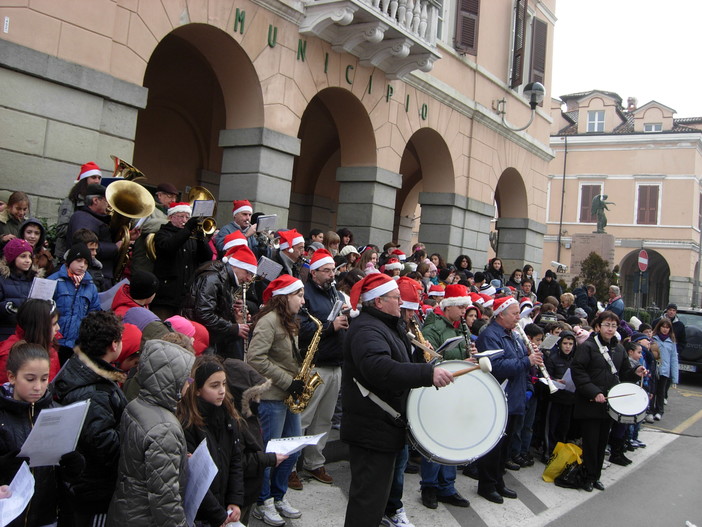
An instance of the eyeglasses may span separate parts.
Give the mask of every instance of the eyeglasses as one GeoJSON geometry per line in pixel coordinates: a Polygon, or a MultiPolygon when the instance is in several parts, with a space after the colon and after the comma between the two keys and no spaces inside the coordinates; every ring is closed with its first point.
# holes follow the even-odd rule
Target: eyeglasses
{"type": "Polygon", "coordinates": [[[320,268],[316,270],[316,272],[328,274],[332,273],[336,270],[333,267],[331,268],[320,268]]]}
{"type": "Polygon", "coordinates": [[[617,329],[619,325],[615,324],[601,324],[601,328],[608,329],[617,329]]]}
{"type": "Polygon", "coordinates": [[[401,296],[399,295],[394,295],[392,296],[388,295],[384,295],[379,298],[385,299],[389,299],[395,301],[399,301],[401,300],[401,296]]]}

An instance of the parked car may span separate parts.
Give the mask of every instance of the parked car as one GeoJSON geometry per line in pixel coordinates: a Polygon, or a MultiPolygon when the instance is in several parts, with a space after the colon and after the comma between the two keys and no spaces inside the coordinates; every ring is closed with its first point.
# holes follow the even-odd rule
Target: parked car
{"type": "Polygon", "coordinates": [[[686,332],[686,345],[684,349],[679,352],[679,370],[689,372],[702,373],[702,310],[690,309],[678,309],[677,314],[678,318],[685,324],[686,332]]]}

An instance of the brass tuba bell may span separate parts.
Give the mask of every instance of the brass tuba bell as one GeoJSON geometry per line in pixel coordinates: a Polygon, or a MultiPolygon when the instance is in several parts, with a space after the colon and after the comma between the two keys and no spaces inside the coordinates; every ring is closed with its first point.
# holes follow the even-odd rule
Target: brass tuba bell
{"type": "Polygon", "coordinates": [[[113,155],[109,156],[113,159],[115,166],[112,177],[115,178],[121,178],[129,181],[142,182],[147,180],[146,176],[137,168],[123,160],[113,155]]]}
{"type": "MultiPolygon", "coordinates": [[[[196,200],[209,201],[214,201],[213,216],[216,216],[217,208],[217,202],[213,195],[207,188],[200,186],[195,186],[190,189],[187,199],[192,209],[196,200]]],[[[198,227],[204,235],[209,236],[215,232],[217,228],[217,224],[214,217],[205,217],[200,220],[198,227]]]]}

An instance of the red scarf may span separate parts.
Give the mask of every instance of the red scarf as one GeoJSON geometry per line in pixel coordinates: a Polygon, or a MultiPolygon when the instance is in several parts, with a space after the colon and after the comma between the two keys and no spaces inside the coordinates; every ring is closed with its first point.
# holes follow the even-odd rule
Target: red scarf
{"type": "Polygon", "coordinates": [[[81,282],[85,275],[85,273],[84,273],[80,275],[75,274],[67,268],[67,272],[68,276],[73,282],[76,288],[78,288],[81,282]]]}

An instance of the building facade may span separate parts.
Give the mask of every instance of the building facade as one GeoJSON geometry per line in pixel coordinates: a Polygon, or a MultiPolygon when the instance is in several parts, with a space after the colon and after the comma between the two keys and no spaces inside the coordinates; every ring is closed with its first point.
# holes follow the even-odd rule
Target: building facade
{"type": "Polygon", "coordinates": [[[674,109],[652,100],[639,108],[635,99],[630,98],[624,106],[621,97],[613,92],[595,90],[563,96],[552,101],[553,131],[550,143],[555,155],[549,170],[547,225],[544,247],[544,268],[549,267],[551,260],[571,265],[573,236],[579,233],[590,233],[596,230],[596,219],[592,213],[592,199],[603,193],[613,205],[609,205],[606,232],[615,237],[614,265],[618,265],[625,304],[632,306],[648,307],[653,303],[662,308],[670,301],[685,306],[700,305],[699,273],[700,247],[700,204],[702,200],[702,117],[676,119],[674,109]],[[638,264],[641,248],[648,254],[648,267],[645,273],[640,272],[638,264]]]}
{"type": "Polygon", "coordinates": [[[220,201],[218,222],[231,220],[227,201],[248,198],[256,210],[279,215],[278,227],[351,229],[358,240],[381,244],[393,238],[408,246],[413,236],[450,259],[467,252],[479,266],[487,259],[489,230],[498,204],[501,256],[510,261],[539,263],[546,218],[546,182],[552,153],[548,144],[551,122],[548,108],[538,107],[533,124],[526,131],[514,132],[504,124],[496,102],[504,98],[505,122],[515,127],[529,120],[531,110],[522,96],[523,85],[535,80],[550,85],[555,0],[165,0],[158,2],[130,0],[31,0],[0,8],[4,29],[0,42],[1,187],[32,193],[33,214],[53,219],[58,199],[67,195],[81,164],[92,159],[109,175],[112,154],[129,161],[145,173],[153,185],[167,180],[183,190],[193,185],[206,185],[220,201]]]}

